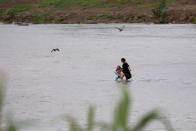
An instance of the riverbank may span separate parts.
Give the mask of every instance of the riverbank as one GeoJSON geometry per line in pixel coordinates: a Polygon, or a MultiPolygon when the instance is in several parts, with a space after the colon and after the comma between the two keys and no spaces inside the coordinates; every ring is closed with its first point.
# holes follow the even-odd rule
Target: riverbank
{"type": "MultiPolygon", "coordinates": [[[[85,23],[89,24],[102,23],[158,23],[161,21],[155,17],[152,10],[157,8],[160,3],[159,1],[149,0],[148,1],[142,0],[138,1],[134,0],[129,1],[123,0],[88,0],[84,1],[78,0],[73,1],[69,0],[65,1],[66,0],[39,0],[35,1],[31,0],[16,0],[18,1],[10,0],[0,0],[0,21],[6,23],[18,22],[37,23],[60,23],[64,24],[85,23]]],[[[193,0],[183,0],[179,1],[173,0],[167,0],[167,7],[168,15],[165,20],[165,23],[189,23],[196,24],[196,2],[193,0]]]]}

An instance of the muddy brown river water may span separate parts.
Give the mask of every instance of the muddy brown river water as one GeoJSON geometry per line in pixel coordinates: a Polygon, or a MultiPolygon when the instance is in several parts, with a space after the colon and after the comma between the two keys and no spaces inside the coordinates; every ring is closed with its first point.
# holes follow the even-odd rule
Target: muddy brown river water
{"type": "MultiPolygon", "coordinates": [[[[110,121],[112,110],[116,101],[119,97],[121,86],[126,85],[129,89],[133,99],[132,110],[132,116],[130,122],[134,124],[141,115],[151,109],[158,107],[163,109],[171,121],[176,131],[196,131],[196,25],[179,25],[129,24],[125,24],[125,30],[120,32],[114,27],[121,27],[123,24],[103,24],[79,25],[75,24],[71,25],[35,25],[23,26],[0,24],[0,67],[5,73],[7,77],[7,84],[6,99],[4,109],[4,115],[12,113],[16,120],[27,120],[34,124],[21,129],[25,131],[68,131],[67,124],[61,119],[64,114],[69,114],[77,117],[81,124],[85,123],[87,107],[91,103],[95,104],[97,109],[96,114],[96,120],[110,121]],[[121,57],[125,57],[132,68],[133,79],[127,83],[114,81],[114,72],[116,65],[120,64],[121,57]],[[59,48],[61,52],[49,52],[54,48],[59,48]]],[[[146,128],[149,130],[163,131],[163,126],[156,122],[146,128]]]]}

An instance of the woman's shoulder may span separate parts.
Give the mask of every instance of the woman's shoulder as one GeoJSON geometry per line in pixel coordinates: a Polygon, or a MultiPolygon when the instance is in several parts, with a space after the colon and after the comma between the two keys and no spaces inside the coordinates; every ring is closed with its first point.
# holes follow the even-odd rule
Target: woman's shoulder
{"type": "Polygon", "coordinates": [[[128,65],[129,67],[129,65],[126,61],[125,65],[128,65]]]}
{"type": "Polygon", "coordinates": [[[122,66],[125,67],[130,65],[128,63],[124,63],[122,66]]]}

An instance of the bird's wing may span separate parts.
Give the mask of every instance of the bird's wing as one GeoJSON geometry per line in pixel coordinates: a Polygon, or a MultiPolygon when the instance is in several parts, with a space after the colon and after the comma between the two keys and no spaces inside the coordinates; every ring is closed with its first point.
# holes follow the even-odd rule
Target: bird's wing
{"type": "Polygon", "coordinates": [[[116,29],[121,30],[121,28],[117,27],[115,27],[116,29]]]}

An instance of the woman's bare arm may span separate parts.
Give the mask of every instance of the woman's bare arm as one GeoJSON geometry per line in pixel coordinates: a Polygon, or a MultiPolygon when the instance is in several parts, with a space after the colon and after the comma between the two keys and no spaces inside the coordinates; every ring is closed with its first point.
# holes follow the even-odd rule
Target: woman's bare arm
{"type": "Polygon", "coordinates": [[[131,71],[131,69],[129,65],[128,69],[131,71]]]}

